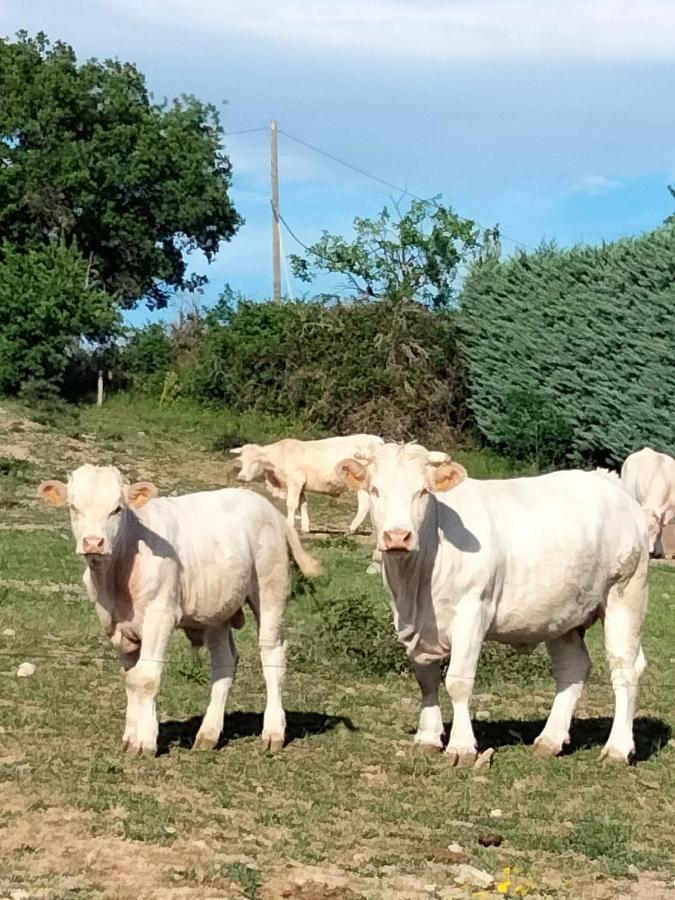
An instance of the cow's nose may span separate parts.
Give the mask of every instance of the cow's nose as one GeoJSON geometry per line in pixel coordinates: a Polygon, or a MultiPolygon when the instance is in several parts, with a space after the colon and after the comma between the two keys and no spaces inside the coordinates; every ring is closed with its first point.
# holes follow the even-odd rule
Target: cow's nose
{"type": "Polygon", "coordinates": [[[385,549],[390,550],[408,550],[410,546],[412,535],[411,531],[398,528],[384,532],[384,539],[385,549]]]}
{"type": "Polygon", "coordinates": [[[104,538],[90,535],[83,537],[83,553],[93,555],[102,555],[104,548],[104,538]]]}

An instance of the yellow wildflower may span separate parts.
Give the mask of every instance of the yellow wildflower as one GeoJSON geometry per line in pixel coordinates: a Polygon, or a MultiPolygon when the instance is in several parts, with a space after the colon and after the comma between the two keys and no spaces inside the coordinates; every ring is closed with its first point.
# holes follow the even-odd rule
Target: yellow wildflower
{"type": "Polygon", "coordinates": [[[507,879],[499,884],[498,883],[497,889],[499,893],[503,894],[507,894],[511,885],[511,881],[507,879]]]}

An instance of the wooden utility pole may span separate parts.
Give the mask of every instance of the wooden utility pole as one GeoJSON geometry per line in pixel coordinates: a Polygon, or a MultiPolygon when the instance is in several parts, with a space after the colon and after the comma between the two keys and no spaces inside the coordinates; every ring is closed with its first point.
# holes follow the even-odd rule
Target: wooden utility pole
{"type": "Polygon", "coordinates": [[[273,261],[273,298],[275,302],[281,302],[281,252],[279,206],[278,156],[278,126],[276,121],[272,120],[270,124],[271,177],[272,193],[273,261]]]}

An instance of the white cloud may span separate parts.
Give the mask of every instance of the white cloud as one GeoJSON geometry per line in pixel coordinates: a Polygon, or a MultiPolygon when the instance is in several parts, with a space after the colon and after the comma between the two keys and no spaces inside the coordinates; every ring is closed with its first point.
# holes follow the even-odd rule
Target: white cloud
{"type": "Polygon", "coordinates": [[[598,195],[605,194],[614,189],[620,186],[620,182],[605,175],[595,175],[591,174],[574,177],[565,186],[563,190],[563,194],[579,194],[598,195]]]}
{"type": "Polygon", "coordinates": [[[159,28],[187,30],[207,35],[240,36],[262,41],[289,44],[310,52],[332,49],[343,54],[358,52],[460,61],[583,61],[592,62],[625,61],[673,62],[673,34],[675,30],[675,4],[668,0],[545,0],[368,0],[262,0],[199,0],[142,0],[97,0],[115,14],[159,28]]]}

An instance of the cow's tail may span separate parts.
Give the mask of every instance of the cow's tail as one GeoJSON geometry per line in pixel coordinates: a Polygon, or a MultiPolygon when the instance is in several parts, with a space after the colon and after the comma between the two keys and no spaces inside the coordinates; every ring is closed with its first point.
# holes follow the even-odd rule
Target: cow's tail
{"type": "Polygon", "coordinates": [[[288,522],[284,521],[286,529],[286,536],[292,555],[303,574],[308,577],[316,577],[322,574],[323,568],[321,562],[306,552],[303,547],[296,531],[288,522]]]}

